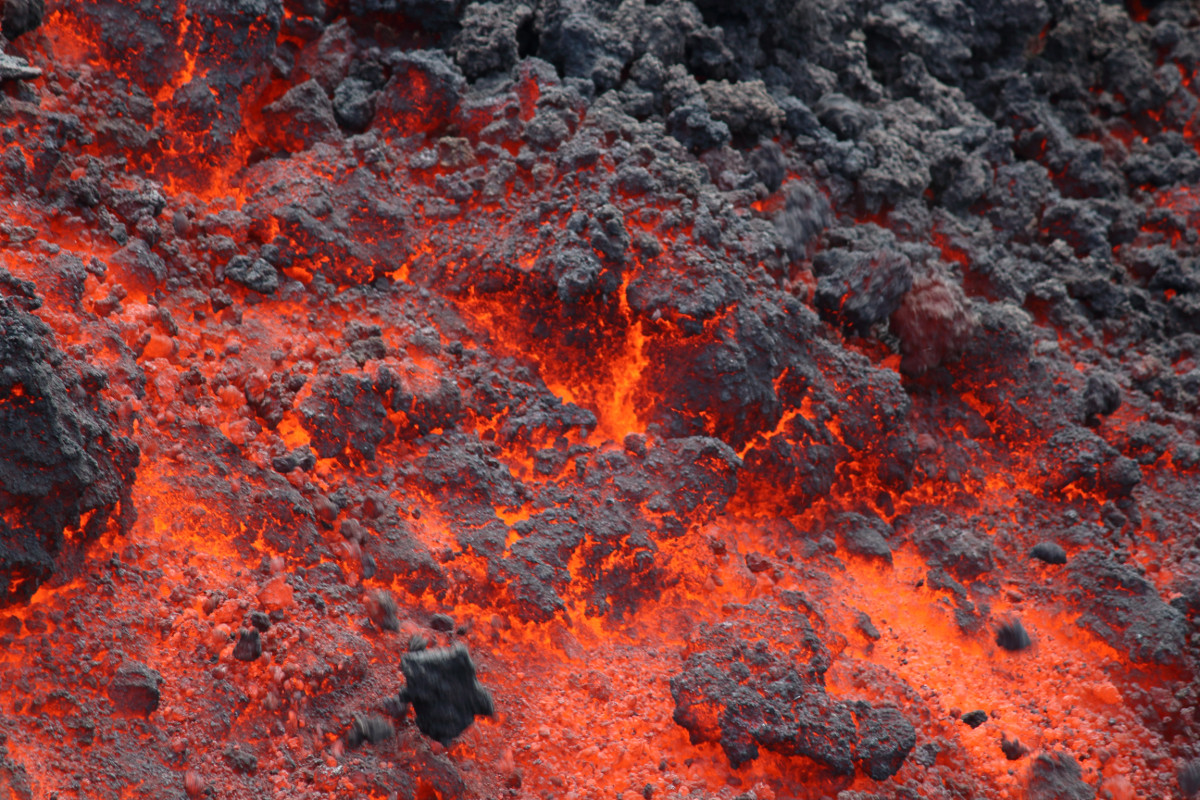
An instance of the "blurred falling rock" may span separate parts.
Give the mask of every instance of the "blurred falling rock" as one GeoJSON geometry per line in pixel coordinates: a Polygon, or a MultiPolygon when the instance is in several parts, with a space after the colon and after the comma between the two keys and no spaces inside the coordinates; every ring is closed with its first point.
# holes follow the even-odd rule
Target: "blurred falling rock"
{"type": "Polygon", "coordinates": [[[1032,640],[1018,619],[1003,624],[996,632],[996,644],[1011,652],[1020,651],[1032,646],[1032,640]]]}
{"type": "Polygon", "coordinates": [[[1094,800],[1096,791],[1082,780],[1082,769],[1076,760],[1067,754],[1042,752],[1034,759],[1029,774],[1026,797],[1030,800],[1094,800]]]}
{"type": "Polygon", "coordinates": [[[1180,790],[1184,797],[1193,797],[1200,789],[1200,760],[1193,760],[1179,767],[1177,774],[1180,790]]]}
{"type": "Polygon", "coordinates": [[[257,627],[245,628],[240,631],[239,639],[233,651],[233,657],[242,661],[254,661],[262,654],[261,637],[257,627]]]}
{"type": "Polygon", "coordinates": [[[391,722],[381,717],[372,715],[366,717],[355,715],[349,732],[346,737],[347,744],[351,747],[357,747],[365,742],[372,744],[376,744],[394,736],[395,730],[391,722]]]}
{"type": "Polygon", "coordinates": [[[399,630],[398,609],[396,602],[389,592],[385,590],[374,590],[368,594],[365,603],[366,610],[373,623],[383,630],[395,632],[399,630]]]}
{"type": "Polygon", "coordinates": [[[397,719],[402,719],[408,714],[409,704],[402,690],[402,692],[395,696],[387,698],[381,703],[381,709],[390,716],[397,719]]]}
{"type": "Polygon", "coordinates": [[[152,712],[158,708],[160,697],[159,688],[163,681],[162,676],[156,671],[139,662],[127,662],[118,669],[108,688],[108,695],[117,708],[126,712],[148,716],[152,712]]]}
{"type": "Polygon", "coordinates": [[[491,716],[494,712],[494,704],[490,693],[477,681],[475,667],[465,646],[458,644],[451,648],[438,648],[406,653],[401,659],[401,669],[408,684],[400,696],[412,704],[420,731],[435,740],[447,745],[471,725],[475,717],[481,715],[491,716]]]}
{"type": "Polygon", "coordinates": [[[1057,565],[1061,565],[1067,563],[1067,556],[1065,550],[1058,544],[1051,542],[1041,542],[1034,546],[1030,552],[1031,556],[1048,564],[1057,565]]]}
{"type": "Polygon", "coordinates": [[[1008,739],[1007,736],[1002,734],[1001,749],[1008,760],[1013,761],[1020,759],[1028,753],[1028,749],[1021,744],[1018,738],[1008,739]]]}

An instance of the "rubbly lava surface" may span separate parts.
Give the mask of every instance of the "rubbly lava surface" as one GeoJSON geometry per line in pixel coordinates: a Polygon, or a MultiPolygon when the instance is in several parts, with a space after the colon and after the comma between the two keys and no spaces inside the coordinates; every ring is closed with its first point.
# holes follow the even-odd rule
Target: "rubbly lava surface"
{"type": "Polygon", "coordinates": [[[1200,12],[1187,0],[742,0],[183,0],[6,0],[0,71],[0,798],[741,798],[1124,800],[1200,791],[1200,237],[1200,12]]]}

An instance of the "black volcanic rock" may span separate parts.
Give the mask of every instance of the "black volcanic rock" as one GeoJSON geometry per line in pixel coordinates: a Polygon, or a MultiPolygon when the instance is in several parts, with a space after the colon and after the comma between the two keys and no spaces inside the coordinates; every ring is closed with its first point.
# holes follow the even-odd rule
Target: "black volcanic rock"
{"type": "Polygon", "coordinates": [[[899,709],[889,706],[873,706],[865,701],[853,705],[858,729],[859,741],[856,746],[855,762],[873,780],[884,781],[897,773],[916,744],[916,733],[912,725],[899,709]]]}
{"type": "Polygon", "coordinates": [[[991,571],[994,567],[993,548],[988,540],[969,530],[953,526],[933,524],[927,527],[923,525],[913,534],[918,550],[930,564],[943,567],[961,581],[971,581],[991,571]]]}
{"type": "Polygon", "coordinates": [[[972,728],[977,728],[989,719],[987,713],[981,710],[976,710],[964,714],[961,718],[965,724],[972,728]]]}
{"type": "Polygon", "coordinates": [[[827,317],[857,330],[865,330],[887,319],[899,307],[901,299],[913,285],[912,261],[897,247],[893,232],[868,223],[851,230],[837,229],[827,234],[828,246],[813,258],[813,268],[818,278],[815,302],[827,317]]]}
{"type": "Polygon", "coordinates": [[[130,489],[138,459],[138,448],[118,430],[115,411],[101,395],[109,380],[101,368],[76,362],[54,347],[49,327],[29,311],[41,305],[32,285],[14,278],[5,270],[0,270],[0,429],[5,432],[0,438],[0,605],[28,598],[56,569],[56,555],[62,550],[64,529],[81,525],[81,515],[94,511],[81,533],[86,542],[99,534],[120,507],[123,525],[132,520],[130,489]]]}
{"type": "Polygon", "coordinates": [[[143,664],[135,662],[126,662],[118,668],[107,689],[108,695],[118,709],[129,713],[147,716],[158,708],[160,700],[160,689],[163,679],[159,673],[143,664]]]}
{"type": "Polygon", "coordinates": [[[1040,542],[1031,549],[1030,553],[1031,557],[1035,558],[1045,563],[1053,565],[1062,565],[1067,563],[1067,557],[1066,552],[1059,544],[1052,542],[1040,542]]]}
{"type": "Polygon", "coordinates": [[[18,37],[35,29],[41,24],[45,11],[44,0],[4,0],[0,22],[0,29],[7,40],[12,41],[18,37]]]}
{"type": "Polygon", "coordinates": [[[272,294],[279,288],[279,276],[277,270],[269,263],[263,259],[244,255],[237,255],[229,261],[225,268],[225,276],[230,280],[263,294],[272,294]]]}
{"type": "Polygon", "coordinates": [[[885,561],[890,563],[892,559],[892,552],[887,540],[892,534],[891,526],[879,517],[870,517],[853,513],[841,515],[834,520],[833,530],[840,535],[847,551],[856,554],[885,561]]]}
{"type": "Polygon", "coordinates": [[[1094,370],[1088,377],[1086,385],[1082,395],[1082,403],[1085,422],[1089,427],[1094,427],[1099,424],[1099,417],[1112,415],[1120,406],[1121,402],[1120,387],[1111,375],[1094,370]]]}
{"type": "Polygon", "coordinates": [[[1003,624],[997,629],[995,639],[997,645],[1011,652],[1018,652],[1026,649],[1032,645],[1032,641],[1029,635],[1019,620],[1013,620],[1003,624]]]}
{"type": "Polygon", "coordinates": [[[233,657],[242,661],[253,661],[260,657],[262,652],[261,636],[258,627],[242,628],[239,633],[239,637],[233,652],[233,657]]]}
{"type": "Polygon", "coordinates": [[[1181,611],[1163,601],[1151,582],[1134,567],[1116,562],[1101,552],[1089,550],[1074,556],[1068,568],[1068,575],[1083,612],[1077,623],[1128,653],[1135,662],[1150,664],[1167,664],[1176,662],[1184,652],[1188,629],[1186,619],[1181,611]]]}
{"type": "Polygon", "coordinates": [[[413,706],[418,727],[426,736],[447,745],[471,725],[477,715],[490,716],[495,712],[491,694],[477,681],[475,667],[465,646],[458,644],[450,648],[436,648],[406,653],[401,660],[401,668],[407,683],[401,695],[413,706]]]}

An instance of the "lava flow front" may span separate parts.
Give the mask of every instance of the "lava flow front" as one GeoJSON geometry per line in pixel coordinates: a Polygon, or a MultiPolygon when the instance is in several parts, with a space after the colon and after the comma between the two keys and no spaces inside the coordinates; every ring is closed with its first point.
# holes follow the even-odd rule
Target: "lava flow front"
{"type": "Polygon", "coordinates": [[[4,0],[0,90],[0,798],[609,798],[755,800],[1122,800],[1195,796],[1200,786],[1200,10],[1185,0],[76,0],[4,0]]]}

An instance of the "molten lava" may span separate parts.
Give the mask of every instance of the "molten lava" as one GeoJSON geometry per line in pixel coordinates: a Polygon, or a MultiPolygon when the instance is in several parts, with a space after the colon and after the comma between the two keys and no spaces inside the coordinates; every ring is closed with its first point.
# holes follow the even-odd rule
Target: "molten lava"
{"type": "Polygon", "coordinates": [[[1200,790],[1200,554],[1200,202],[1200,12],[1185,0],[825,3],[540,0],[163,0],[3,4],[0,306],[0,797],[22,798],[230,797],[517,798],[1110,798],[1191,796],[1200,790]]]}

